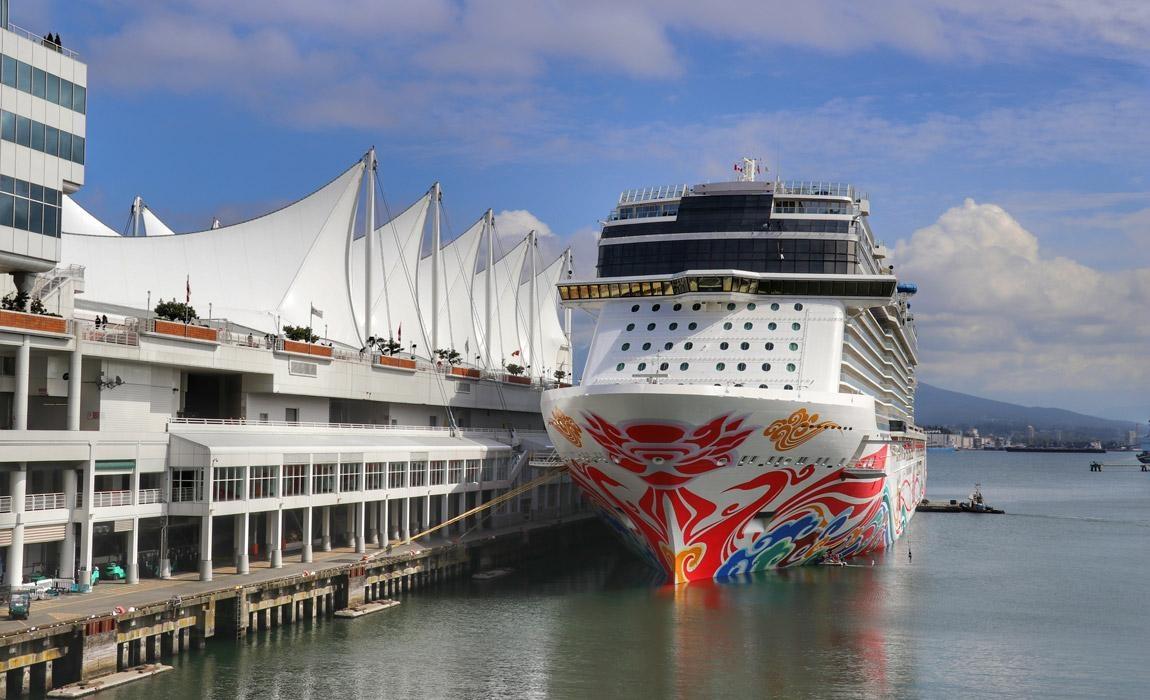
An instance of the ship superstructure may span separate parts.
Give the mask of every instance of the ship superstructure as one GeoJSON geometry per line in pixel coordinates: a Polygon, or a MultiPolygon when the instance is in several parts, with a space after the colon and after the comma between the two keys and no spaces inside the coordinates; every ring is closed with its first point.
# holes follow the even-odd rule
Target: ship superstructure
{"type": "Polygon", "coordinates": [[[625,191],[601,230],[597,279],[561,283],[560,295],[567,306],[592,308],[599,314],[581,385],[544,392],[543,408],[555,445],[578,483],[616,528],[678,581],[718,577],[863,553],[888,546],[905,528],[925,488],[925,435],[913,425],[915,338],[909,300],[915,285],[899,284],[869,226],[870,199],[847,184],[755,180],[756,162],[746,159],[740,181],[625,191]]]}

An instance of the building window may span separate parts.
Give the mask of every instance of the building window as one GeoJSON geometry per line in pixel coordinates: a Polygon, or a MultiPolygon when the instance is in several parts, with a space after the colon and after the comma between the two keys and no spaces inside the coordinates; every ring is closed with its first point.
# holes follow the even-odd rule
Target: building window
{"type": "Polygon", "coordinates": [[[249,468],[249,498],[255,499],[262,498],[273,498],[277,496],[278,467],[274,465],[267,465],[263,466],[253,466],[249,468]]]}
{"type": "Polygon", "coordinates": [[[430,485],[443,485],[445,476],[446,466],[446,462],[442,460],[431,461],[430,478],[430,485]]]}
{"type": "Polygon", "coordinates": [[[317,495],[322,494],[334,493],[336,486],[336,464],[327,463],[325,464],[315,464],[313,467],[313,484],[312,493],[317,495]]]}
{"type": "Polygon", "coordinates": [[[298,408],[285,408],[285,421],[289,423],[298,423],[299,412],[298,408]]]}
{"type": "Polygon", "coordinates": [[[448,483],[453,484],[461,483],[463,479],[463,468],[464,462],[461,460],[452,460],[449,462],[448,483]]]}
{"type": "Polygon", "coordinates": [[[215,467],[213,471],[213,501],[233,501],[243,499],[243,467],[215,467]]]}
{"type": "Polygon", "coordinates": [[[172,470],[171,491],[171,502],[198,502],[203,500],[203,470],[199,469],[172,470]]]}
{"type": "Polygon", "coordinates": [[[41,70],[7,55],[4,55],[0,67],[0,80],[6,85],[71,110],[84,114],[86,109],[86,89],[63,78],[41,70]]]}
{"type": "Polygon", "coordinates": [[[408,466],[406,462],[390,462],[388,465],[388,480],[389,488],[393,489],[406,487],[407,483],[406,479],[407,475],[408,466]]]}
{"type": "Polygon", "coordinates": [[[466,461],[466,482],[478,482],[480,475],[481,461],[476,459],[466,461]]]}
{"type": "Polygon", "coordinates": [[[360,490],[360,486],[359,473],[362,465],[359,463],[340,463],[340,484],[339,488],[340,492],[354,492],[360,490]]]}
{"type": "Polygon", "coordinates": [[[297,496],[306,494],[307,465],[303,464],[284,464],[283,489],[283,496],[297,496]]]}
{"type": "Polygon", "coordinates": [[[494,480],[494,458],[486,458],[482,460],[481,481],[485,482],[494,480]]]}
{"type": "Polygon", "coordinates": [[[500,481],[506,481],[509,476],[510,459],[506,457],[500,457],[496,459],[496,469],[495,480],[500,481]]]}
{"type": "Polygon", "coordinates": [[[410,464],[410,486],[415,487],[426,486],[426,481],[427,461],[412,461],[410,464]]]}
{"type": "Polygon", "coordinates": [[[386,463],[367,463],[365,470],[365,490],[383,490],[386,486],[386,463]]]}

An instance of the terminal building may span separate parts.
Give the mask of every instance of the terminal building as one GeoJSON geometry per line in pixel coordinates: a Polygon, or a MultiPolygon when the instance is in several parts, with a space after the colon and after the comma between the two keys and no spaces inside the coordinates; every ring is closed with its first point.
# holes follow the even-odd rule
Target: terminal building
{"type": "MultiPolygon", "coordinates": [[[[569,272],[570,255],[543,261],[533,235],[501,251],[497,220],[488,211],[452,240],[441,231],[439,184],[395,216],[377,214],[374,150],[314,192],[277,211],[243,222],[175,235],[147,209],[139,210],[148,231],[122,237],[85,212],[69,196],[84,184],[87,68],[74,52],[8,24],[6,0],[3,8],[0,167],[0,541],[4,584],[13,585],[36,577],[73,578],[82,585],[112,562],[121,565],[129,582],[191,570],[209,581],[214,567],[231,566],[243,574],[259,559],[278,567],[289,555],[310,562],[316,551],[347,545],[359,552],[419,534],[531,479],[531,455],[550,450],[539,409],[540,391],[571,376],[569,329],[557,312],[556,283],[569,272]]],[[[450,536],[580,507],[570,483],[561,477],[436,534],[450,536]]]]}

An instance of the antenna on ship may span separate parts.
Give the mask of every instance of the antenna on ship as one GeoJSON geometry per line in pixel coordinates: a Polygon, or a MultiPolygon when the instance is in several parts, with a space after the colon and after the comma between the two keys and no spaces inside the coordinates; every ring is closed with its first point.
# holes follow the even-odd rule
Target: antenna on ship
{"type": "Polygon", "coordinates": [[[746,182],[754,182],[756,179],[756,175],[763,170],[759,164],[759,159],[755,158],[743,157],[741,165],[736,163],[733,169],[740,174],[737,181],[746,182]]]}

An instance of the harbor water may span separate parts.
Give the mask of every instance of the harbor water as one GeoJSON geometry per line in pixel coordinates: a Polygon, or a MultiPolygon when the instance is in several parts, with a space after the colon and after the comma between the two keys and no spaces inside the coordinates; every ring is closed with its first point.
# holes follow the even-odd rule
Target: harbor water
{"type": "MultiPolygon", "coordinates": [[[[1142,697],[1150,683],[1150,605],[1147,600],[1150,565],[1146,544],[1150,531],[1150,474],[1131,468],[1089,472],[1090,455],[1007,454],[999,452],[931,452],[928,498],[963,498],[978,481],[989,504],[1005,508],[1007,515],[917,514],[908,533],[890,552],[842,568],[814,567],[757,575],[744,581],[674,587],[659,585],[628,551],[607,543],[595,551],[563,551],[490,582],[460,581],[406,596],[400,607],[358,620],[327,620],[268,631],[239,642],[215,641],[204,652],[176,658],[176,670],[102,695],[108,698],[495,698],[1004,697],[1142,697]]],[[[1132,455],[1110,454],[1105,462],[1134,462],[1132,455]]]]}

